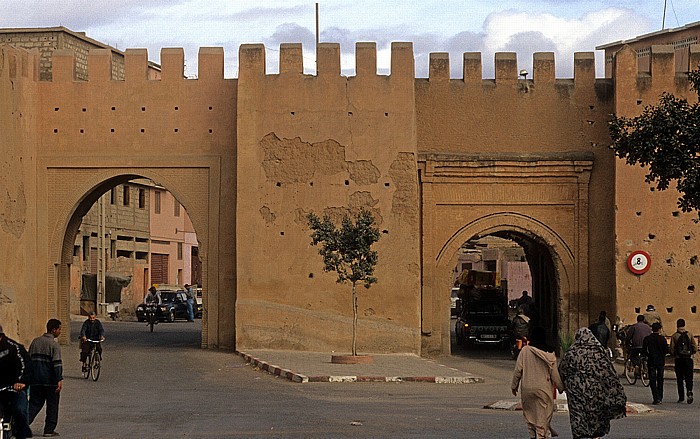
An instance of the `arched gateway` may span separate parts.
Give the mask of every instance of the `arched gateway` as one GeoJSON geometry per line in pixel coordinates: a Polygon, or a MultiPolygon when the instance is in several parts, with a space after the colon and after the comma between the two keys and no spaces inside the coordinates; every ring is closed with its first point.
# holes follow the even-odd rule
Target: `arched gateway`
{"type": "Polygon", "coordinates": [[[471,238],[493,235],[513,240],[523,247],[532,271],[534,293],[540,299],[541,321],[555,335],[560,331],[566,332],[588,322],[587,258],[588,184],[592,163],[586,156],[506,156],[424,155],[421,178],[424,243],[424,266],[422,316],[423,347],[429,351],[450,353],[450,321],[447,305],[458,249],[471,238]],[[513,179],[515,169],[522,175],[513,179]]]}

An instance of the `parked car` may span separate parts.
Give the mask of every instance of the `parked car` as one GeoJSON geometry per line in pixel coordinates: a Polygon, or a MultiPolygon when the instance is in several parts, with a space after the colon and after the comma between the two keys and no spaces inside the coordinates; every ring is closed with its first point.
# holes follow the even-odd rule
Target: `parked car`
{"type": "MultiPolygon", "coordinates": [[[[187,319],[187,301],[184,289],[181,288],[177,290],[159,289],[162,302],[158,307],[156,315],[159,321],[173,322],[177,318],[187,319]]],[[[137,320],[142,322],[146,320],[145,312],[146,304],[142,303],[136,307],[136,314],[137,320]]]]}

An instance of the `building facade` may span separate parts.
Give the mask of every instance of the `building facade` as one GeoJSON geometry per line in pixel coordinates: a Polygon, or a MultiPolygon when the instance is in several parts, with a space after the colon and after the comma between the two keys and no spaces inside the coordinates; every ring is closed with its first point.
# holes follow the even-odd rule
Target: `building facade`
{"type": "MultiPolygon", "coordinates": [[[[257,348],[332,351],[349,350],[352,321],[349,286],[336,284],[334,275],[324,272],[304,217],[311,211],[337,219],[363,208],[372,211],[380,228],[378,283],[359,293],[358,351],[364,352],[409,352],[428,355],[450,352],[450,288],[463,243],[489,235],[519,243],[530,269],[533,295],[552,340],[589,324],[602,309],[629,322],[651,300],[667,323],[681,316],[698,333],[697,300],[693,281],[698,264],[692,257],[697,227],[690,215],[676,214],[674,194],[650,192],[641,171],[617,161],[610,149],[607,128],[610,113],[633,116],[665,91],[692,98],[686,75],[676,72],[675,52],[664,46],[650,46],[650,72],[639,72],[637,54],[627,45],[614,54],[614,77],[596,79],[593,53],[574,54],[574,78],[556,79],[553,53],[534,53],[532,79],[519,78],[515,53],[495,54],[495,79],[482,79],[481,53],[464,53],[462,78],[450,79],[448,54],[431,54],[429,78],[416,78],[411,43],[392,43],[391,75],[377,75],[375,44],[356,43],[356,76],[340,75],[340,45],[319,44],[316,76],[304,75],[301,44],[281,44],[279,74],[267,74],[264,45],[242,45],[239,49],[239,78],[223,78],[223,48],[201,48],[198,80],[183,79],[183,49],[162,49],[162,79],[148,80],[148,53],[142,49],[125,50],[125,80],[112,80],[112,52],[99,48],[88,53],[89,79],[76,80],[74,54],[67,51],[54,51],[51,81],[37,80],[35,53],[3,45],[0,72],[0,141],[3,151],[0,245],[8,251],[8,263],[0,267],[0,293],[20,315],[17,333],[22,341],[39,332],[47,317],[68,318],[71,265],[80,220],[102,194],[139,177],[157,181],[185,207],[197,232],[204,305],[202,346],[235,349],[257,348]],[[626,268],[627,256],[639,248],[648,250],[654,265],[645,275],[634,274],[626,268]],[[673,229],[656,230],[672,219],[673,229]]],[[[698,65],[700,49],[688,46],[689,65],[698,65]]]]}

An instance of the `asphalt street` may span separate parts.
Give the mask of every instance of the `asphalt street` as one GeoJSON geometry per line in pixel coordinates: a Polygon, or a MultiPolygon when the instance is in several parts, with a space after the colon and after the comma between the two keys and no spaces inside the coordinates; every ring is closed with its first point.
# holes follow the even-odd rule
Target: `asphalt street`
{"type": "MultiPolygon", "coordinates": [[[[77,342],[63,347],[65,378],[57,430],[64,438],[237,438],[499,438],[528,438],[521,412],[483,409],[486,404],[511,397],[509,385],[514,363],[505,352],[489,349],[473,351],[457,350],[453,356],[437,359],[440,363],[485,378],[483,383],[460,384],[412,383],[296,383],[256,370],[235,353],[198,349],[201,326],[199,319],[196,323],[179,322],[158,324],[152,334],[142,322],[104,321],[107,336],[102,374],[97,382],[81,378],[77,342]]],[[[675,375],[667,371],[664,404],[651,414],[632,415],[613,422],[610,438],[700,438],[697,404],[676,404],[675,375]]],[[[650,391],[639,384],[630,386],[623,382],[629,401],[650,404],[650,391]]],[[[567,413],[555,413],[553,425],[562,439],[571,438],[567,413]]],[[[42,433],[43,411],[31,426],[35,433],[42,433]]],[[[71,323],[72,340],[76,340],[81,319],[71,323]]]]}

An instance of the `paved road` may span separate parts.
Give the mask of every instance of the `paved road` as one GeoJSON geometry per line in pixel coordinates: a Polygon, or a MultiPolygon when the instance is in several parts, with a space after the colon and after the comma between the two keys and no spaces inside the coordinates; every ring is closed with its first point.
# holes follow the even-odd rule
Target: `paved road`
{"type": "MultiPolygon", "coordinates": [[[[81,379],[77,343],[63,347],[65,378],[58,429],[63,438],[226,438],[230,437],[317,438],[525,438],[527,434],[521,413],[482,409],[484,405],[500,399],[510,398],[509,384],[513,363],[505,353],[490,351],[460,352],[439,362],[486,378],[483,384],[381,383],[295,383],[254,370],[233,353],[197,349],[202,324],[181,321],[171,324],[159,324],[151,334],[143,323],[105,321],[107,338],[103,373],[98,382],[81,379]]],[[[614,422],[610,438],[681,438],[698,437],[697,406],[667,402],[654,414],[636,415],[614,422]]],[[[647,387],[625,385],[629,400],[648,403],[651,395],[647,387]]],[[[562,439],[571,438],[567,414],[556,413],[553,422],[562,439]]],[[[675,381],[671,371],[666,387],[667,401],[675,400],[675,381]]],[[[33,423],[33,431],[41,433],[43,413],[33,423]]],[[[80,321],[72,323],[73,341],[77,338],[80,321]]]]}

